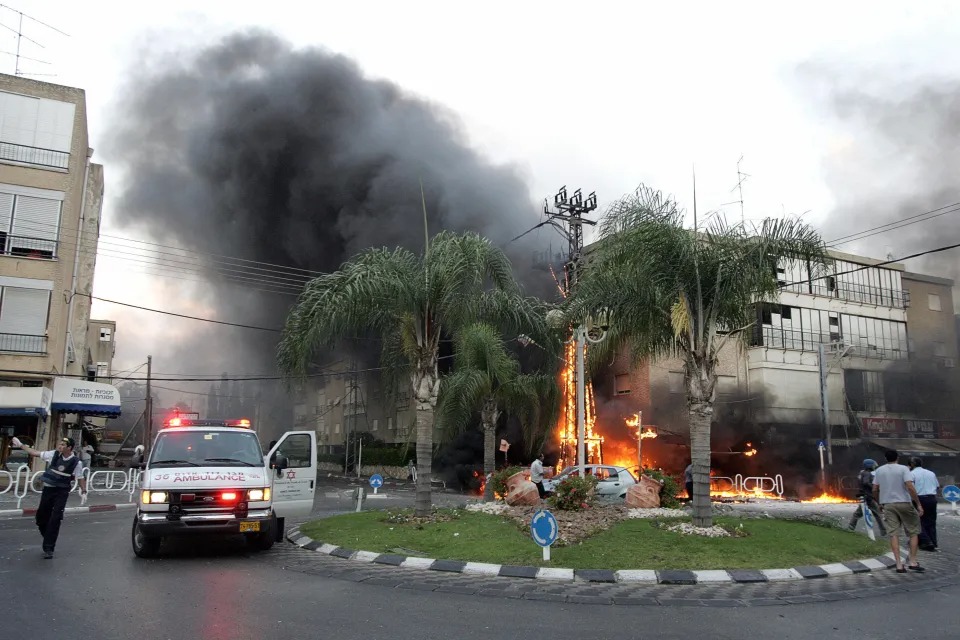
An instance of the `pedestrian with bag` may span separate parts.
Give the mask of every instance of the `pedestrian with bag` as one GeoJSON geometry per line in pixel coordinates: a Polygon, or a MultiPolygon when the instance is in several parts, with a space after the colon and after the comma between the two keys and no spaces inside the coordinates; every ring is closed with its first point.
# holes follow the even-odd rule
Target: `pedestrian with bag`
{"type": "Polygon", "coordinates": [[[42,549],[45,560],[53,558],[66,504],[72,487],[72,483],[75,478],[80,486],[80,495],[85,498],[87,491],[86,479],[82,475],[83,465],[79,457],[73,451],[75,443],[71,437],[64,437],[58,444],[56,450],[40,451],[24,445],[15,437],[12,442],[13,446],[20,448],[31,457],[37,457],[47,462],[47,467],[41,477],[43,488],[39,506],[36,513],[35,522],[43,538],[42,549]]]}

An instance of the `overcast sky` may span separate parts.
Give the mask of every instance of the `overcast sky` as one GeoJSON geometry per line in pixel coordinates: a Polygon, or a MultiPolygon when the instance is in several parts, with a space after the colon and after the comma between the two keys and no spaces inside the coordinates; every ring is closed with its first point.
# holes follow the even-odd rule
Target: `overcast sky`
{"type": "MultiPolygon", "coordinates": [[[[457,116],[471,144],[495,161],[519,166],[533,198],[549,197],[563,184],[595,191],[603,204],[644,182],[674,195],[683,206],[691,208],[691,172],[696,165],[699,210],[723,209],[729,217],[739,219],[737,161],[749,176],[742,189],[745,218],[797,214],[825,229],[855,230],[872,226],[868,217],[852,229],[829,219],[841,202],[850,207],[849,192],[869,191],[890,178],[866,171],[842,173],[857,184],[839,184],[830,171],[872,153],[858,147],[863,128],[837,116],[835,93],[839,87],[895,96],[921,83],[955,79],[960,73],[960,5],[953,2],[834,2],[772,3],[618,2],[294,2],[98,2],[10,0],[10,5],[69,34],[69,38],[26,19],[23,32],[45,48],[23,40],[20,52],[52,64],[22,62],[23,71],[57,75],[40,79],[86,89],[91,147],[101,149],[122,86],[141,64],[161,64],[169,56],[214,42],[226,34],[254,26],[273,32],[298,47],[319,46],[353,57],[369,77],[388,79],[412,93],[444,106],[457,116]]],[[[176,307],[202,316],[217,314],[180,281],[163,280],[101,260],[94,289],[98,296],[154,307],[176,307]]],[[[93,315],[118,319],[117,370],[141,363],[155,341],[197,330],[194,324],[96,302],[93,315]]],[[[104,163],[107,183],[103,233],[139,238],[137,229],[116,227],[116,205],[124,177],[98,152],[93,159],[104,163]]],[[[879,257],[900,250],[896,233],[855,248],[879,257]]],[[[0,29],[0,51],[14,52],[17,39],[8,29],[0,29]]],[[[1,24],[16,27],[17,15],[0,9],[1,24]]],[[[13,73],[13,57],[2,55],[0,71],[13,73]]]]}

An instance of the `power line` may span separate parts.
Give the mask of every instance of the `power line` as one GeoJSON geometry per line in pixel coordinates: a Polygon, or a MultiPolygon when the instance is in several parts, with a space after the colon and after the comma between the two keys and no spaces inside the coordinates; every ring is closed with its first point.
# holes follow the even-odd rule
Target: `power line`
{"type": "Polygon", "coordinates": [[[828,242],[828,246],[835,246],[859,240],[923,222],[952,213],[960,212],[960,202],[956,202],[898,220],[837,238],[828,242]]]}
{"type": "Polygon", "coordinates": [[[281,329],[263,327],[223,321],[166,311],[107,299],[85,293],[77,292],[75,295],[83,296],[100,301],[141,310],[188,319],[223,325],[278,333],[282,333],[281,329]]]}

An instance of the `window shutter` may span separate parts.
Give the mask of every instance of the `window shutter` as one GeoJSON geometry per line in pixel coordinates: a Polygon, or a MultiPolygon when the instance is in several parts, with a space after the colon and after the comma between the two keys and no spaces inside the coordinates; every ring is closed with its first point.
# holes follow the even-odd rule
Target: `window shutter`
{"type": "Polygon", "coordinates": [[[45,340],[44,335],[46,331],[50,292],[46,290],[5,287],[2,290],[2,301],[0,301],[0,349],[42,353],[45,349],[45,340]],[[33,336],[34,338],[24,340],[23,336],[33,336]]]}
{"type": "Polygon", "coordinates": [[[75,105],[71,103],[45,99],[41,99],[38,106],[37,112],[35,146],[43,149],[47,149],[69,153],[71,149],[75,105]]]}
{"type": "Polygon", "coordinates": [[[0,128],[0,141],[31,147],[35,145],[35,136],[37,117],[40,99],[9,93],[0,93],[2,101],[0,128]]]}
{"type": "Polygon", "coordinates": [[[56,200],[19,195],[16,198],[12,229],[11,252],[26,253],[37,251],[51,254],[51,257],[56,255],[56,243],[59,233],[60,212],[61,202],[56,200]]]}
{"type": "Polygon", "coordinates": [[[0,254],[7,253],[7,236],[9,235],[14,199],[14,195],[7,193],[0,193],[0,254]]]}

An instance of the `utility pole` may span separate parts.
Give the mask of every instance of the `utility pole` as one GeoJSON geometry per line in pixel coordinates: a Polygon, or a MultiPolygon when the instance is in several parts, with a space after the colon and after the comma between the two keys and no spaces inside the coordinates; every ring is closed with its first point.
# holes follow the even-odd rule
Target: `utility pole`
{"type": "MultiPolygon", "coordinates": [[[[559,221],[566,225],[566,233],[568,240],[568,260],[565,265],[566,281],[563,294],[568,297],[577,283],[583,249],[583,224],[596,225],[595,221],[586,219],[582,216],[597,209],[597,201],[596,192],[591,192],[584,200],[581,189],[577,189],[572,196],[568,197],[567,189],[564,185],[554,197],[555,210],[551,211],[547,203],[544,204],[544,213],[551,221],[559,221]]],[[[574,335],[576,356],[577,422],[577,452],[580,477],[584,477],[584,467],[586,458],[585,433],[585,402],[586,388],[584,358],[584,353],[586,342],[586,327],[581,325],[574,329],[574,335]]]]}
{"type": "Polygon", "coordinates": [[[148,355],[147,362],[146,391],[145,414],[144,422],[145,440],[144,444],[145,454],[150,451],[151,445],[152,431],[153,401],[151,392],[152,356],[148,355]]]}
{"type": "Polygon", "coordinates": [[[829,373],[829,369],[826,362],[826,345],[821,342],[818,346],[818,364],[820,388],[821,414],[821,418],[824,431],[827,453],[827,465],[832,467],[832,442],[831,431],[829,422],[828,391],[827,385],[829,373]]]}

